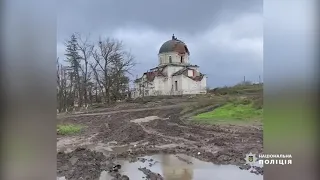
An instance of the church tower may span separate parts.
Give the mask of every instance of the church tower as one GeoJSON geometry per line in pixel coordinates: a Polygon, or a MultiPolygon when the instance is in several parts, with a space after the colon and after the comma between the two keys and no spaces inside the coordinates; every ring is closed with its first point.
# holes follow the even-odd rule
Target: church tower
{"type": "Polygon", "coordinates": [[[188,65],[189,63],[189,57],[190,53],[188,49],[186,44],[182,41],[176,38],[173,33],[172,38],[172,39],[165,42],[160,48],[158,56],[159,60],[159,65],[172,64],[188,65]]]}
{"type": "Polygon", "coordinates": [[[146,72],[139,78],[135,79],[135,92],[133,97],[154,96],[163,95],[170,95],[203,94],[207,93],[206,84],[206,76],[200,72],[198,65],[192,65],[189,60],[190,54],[189,50],[186,44],[173,35],[172,35],[171,39],[163,43],[159,50],[158,57],[158,66],[151,69],[146,72]]]}

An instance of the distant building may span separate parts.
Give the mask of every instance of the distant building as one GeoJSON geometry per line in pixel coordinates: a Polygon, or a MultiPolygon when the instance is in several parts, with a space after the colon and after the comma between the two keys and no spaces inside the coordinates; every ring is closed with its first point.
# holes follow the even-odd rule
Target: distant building
{"type": "Polygon", "coordinates": [[[143,74],[142,77],[138,78],[134,81],[134,90],[133,94],[132,94],[134,98],[145,96],[172,95],[200,94],[206,94],[206,76],[199,71],[199,66],[195,65],[191,65],[189,62],[190,54],[189,50],[186,44],[177,38],[173,35],[171,40],[166,41],[160,48],[158,56],[159,64],[157,67],[151,69],[143,74]]]}

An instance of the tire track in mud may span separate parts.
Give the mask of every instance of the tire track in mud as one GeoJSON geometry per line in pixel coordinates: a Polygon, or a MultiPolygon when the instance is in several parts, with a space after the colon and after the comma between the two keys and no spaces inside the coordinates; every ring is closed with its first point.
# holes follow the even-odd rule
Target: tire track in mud
{"type": "Polygon", "coordinates": [[[262,131],[256,128],[248,126],[239,127],[237,126],[204,125],[197,125],[186,123],[178,118],[180,117],[174,117],[166,121],[156,120],[150,122],[143,125],[145,129],[150,130],[159,134],[163,134],[165,138],[176,139],[180,139],[185,142],[186,146],[185,147],[198,149],[199,151],[203,150],[206,152],[214,153],[221,152],[227,152],[227,155],[229,150],[236,149],[237,152],[247,153],[252,150],[255,152],[261,152],[262,146],[262,131]],[[196,148],[193,146],[197,146],[196,148]]]}
{"type": "Polygon", "coordinates": [[[83,113],[67,115],[58,115],[57,118],[60,119],[68,118],[73,117],[93,116],[108,115],[120,113],[124,113],[139,112],[144,111],[157,110],[161,110],[177,108],[181,107],[186,104],[178,104],[174,105],[171,105],[155,107],[145,108],[130,109],[122,110],[117,110],[105,112],[95,113],[83,113]]]}
{"type": "Polygon", "coordinates": [[[170,117],[163,119],[159,118],[148,121],[134,122],[137,124],[148,134],[155,135],[155,136],[169,140],[171,144],[175,144],[179,148],[188,149],[192,149],[196,150],[196,154],[201,152],[208,153],[215,153],[222,149],[216,144],[209,143],[208,136],[210,137],[214,132],[208,130],[204,132],[199,131],[195,130],[192,126],[188,125],[183,125],[170,121],[170,117]],[[172,134],[177,128],[182,130],[181,134],[172,134]],[[157,128],[158,125],[162,125],[162,129],[157,128]],[[193,133],[197,134],[196,136],[192,135],[193,133]],[[176,127],[172,129],[172,126],[176,126],[176,127]],[[164,134],[168,132],[168,135],[164,134]],[[155,128],[151,126],[157,127],[155,128]]]}
{"type": "Polygon", "coordinates": [[[147,128],[142,124],[144,123],[136,123],[141,126],[141,127],[146,133],[151,134],[162,137],[163,138],[170,139],[174,141],[174,142],[181,141],[185,142],[189,144],[194,144],[195,142],[184,138],[178,137],[169,136],[165,135],[164,134],[157,131],[155,129],[147,128]]]}
{"type": "Polygon", "coordinates": [[[67,118],[66,121],[69,122],[84,124],[88,126],[85,133],[79,136],[88,137],[94,133],[98,134],[93,143],[100,143],[105,144],[112,141],[117,141],[119,145],[127,145],[134,142],[138,143],[136,147],[131,147],[130,152],[116,153],[118,157],[128,158],[160,153],[173,154],[181,153],[192,156],[204,161],[226,164],[235,164],[242,163],[244,154],[252,151],[254,153],[262,151],[262,142],[256,142],[262,138],[262,131],[256,128],[245,126],[246,127],[217,125],[205,125],[189,123],[180,117],[179,105],[172,109],[172,106],[153,108],[145,109],[138,109],[123,111],[117,111],[101,113],[87,116],[79,115],[75,117],[67,118]],[[150,121],[132,122],[138,118],[142,119],[150,116],[156,116],[159,117],[150,121]],[[202,154],[198,155],[199,151],[202,154]],[[173,144],[177,146],[170,146],[173,144]]]}

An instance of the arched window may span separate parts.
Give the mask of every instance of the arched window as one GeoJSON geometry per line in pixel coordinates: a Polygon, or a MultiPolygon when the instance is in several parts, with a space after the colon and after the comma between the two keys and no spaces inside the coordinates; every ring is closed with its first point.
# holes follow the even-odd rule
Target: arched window
{"type": "Polygon", "coordinates": [[[183,63],[183,56],[181,56],[180,62],[183,63]]]}
{"type": "Polygon", "coordinates": [[[173,57],[169,56],[169,63],[172,63],[172,58],[173,57]]]}

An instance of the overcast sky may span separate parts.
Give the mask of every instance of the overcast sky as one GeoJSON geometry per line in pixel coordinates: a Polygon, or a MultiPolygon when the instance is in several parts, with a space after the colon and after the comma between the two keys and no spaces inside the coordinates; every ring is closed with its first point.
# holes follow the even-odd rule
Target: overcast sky
{"type": "Polygon", "coordinates": [[[97,0],[93,1],[85,0],[73,0],[65,1],[59,0],[58,7],[58,27],[57,56],[63,59],[64,49],[63,41],[69,37],[73,32],[79,32],[85,35],[91,34],[90,36],[93,40],[97,40],[98,36],[118,38],[124,42],[126,46],[134,55],[139,64],[136,66],[133,74],[138,75],[158,65],[157,53],[160,47],[164,42],[170,39],[173,33],[180,39],[186,43],[190,51],[190,62],[200,66],[200,71],[208,76],[208,86],[213,87],[235,84],[243,80],[244,75],[249,81],[259,81],[259,76],[263,76],[263,9],[262,0],[205,0],[201,1],[187,0],[178,0],[174,1],[164,0],[159,1],[141,0],[127,1],[129,0],[97,0]]]}

